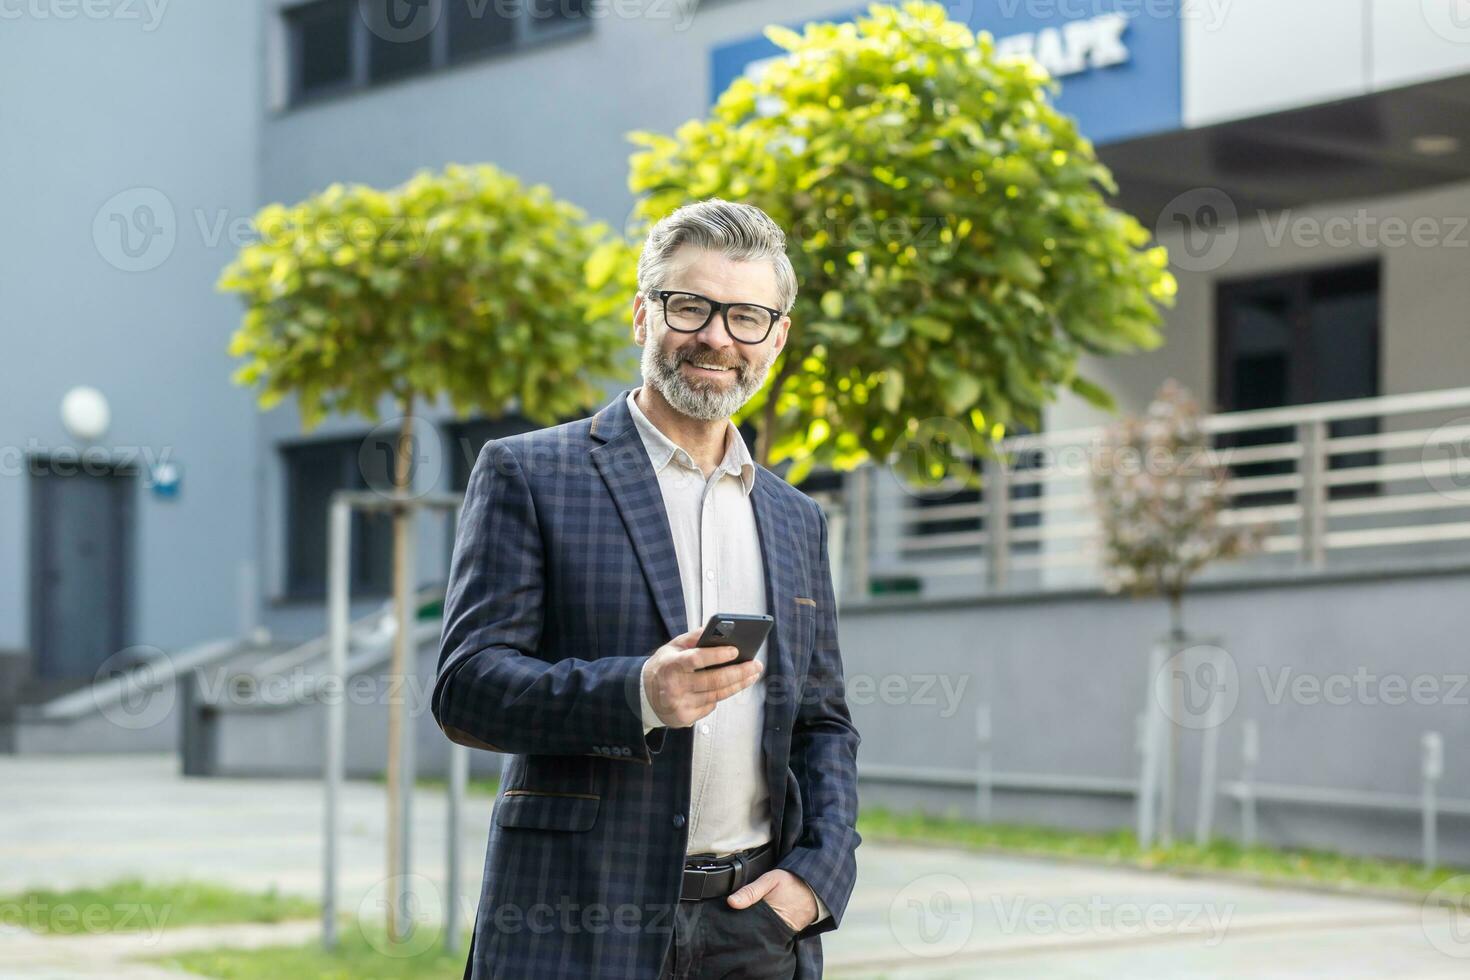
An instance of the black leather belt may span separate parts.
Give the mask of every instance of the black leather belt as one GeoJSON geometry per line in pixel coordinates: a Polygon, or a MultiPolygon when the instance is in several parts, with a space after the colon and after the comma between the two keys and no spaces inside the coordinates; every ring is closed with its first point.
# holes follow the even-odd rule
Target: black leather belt
{"type": "Polygon", "coordinates": [[[758,847],[724,856],[706,855],[691,855],[686,861],[683,873],[681,899],[687,902],[728,895],[773,868],[776,862],[776,848],[769,842],[758,847]]]}

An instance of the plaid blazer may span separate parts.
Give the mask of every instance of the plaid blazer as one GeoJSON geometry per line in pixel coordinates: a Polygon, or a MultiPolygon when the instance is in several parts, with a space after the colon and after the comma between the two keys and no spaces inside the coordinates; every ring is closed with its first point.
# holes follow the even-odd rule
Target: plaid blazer
{"type": "MultiPolygon", "coordinates": [[[[656,980],[672,938],[672,916],[679,900],[690,797],[691,730],[641,727],[640,666],[655,649],[685,630],[686,617],[676,555],[656,475],[628,411],[626,389],[593,417],[486,443],[473,468],[458,526],[444,610],[442,642],[431,710],[444,733],[460,745],[510,754],[495,805],[466,978],[656,980]]],[[[771,614],[763,747],[779,866],[802,877],[832,914],[797,934],[798,980],[816,980],[823,970],[819,933],[838,927],[856,879],[857,735],[845,700],[825,514],[815,502],[760,466],[752,492],[771,614]]]]}

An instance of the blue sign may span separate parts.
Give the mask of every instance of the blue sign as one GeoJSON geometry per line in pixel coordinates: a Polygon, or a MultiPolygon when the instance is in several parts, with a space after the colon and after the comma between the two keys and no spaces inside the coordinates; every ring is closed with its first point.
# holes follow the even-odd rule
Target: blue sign
{"type": "MultiPolygon", "coordinates": [[[[949,2],[952,18],[971,10],[966,22],[975,32],[988,31],[995,37],[998,54],[1031,55],[1062,84],[1055,106],[1078,120],[1080,131],[1095,143],[1102,144],[1180,128],[1182,121],[1179,0],[975,0],[974,4],[949,2]]],[[[711,51],[712,102],[731,82],[766,59],[782,55],[783,51],[761,35],[718,46],[711,51]]],[[[819,19],[839,23],[854,20],[864,9],[819,19]]],[[[802,23],[786,25],[800,32],[802,23]]]]}

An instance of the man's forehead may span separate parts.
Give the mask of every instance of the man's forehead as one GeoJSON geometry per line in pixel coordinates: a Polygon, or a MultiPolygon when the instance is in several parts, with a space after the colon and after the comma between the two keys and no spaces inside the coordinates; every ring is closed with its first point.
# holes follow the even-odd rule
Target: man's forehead
{"type": "Polygon", "coordinates": [[[763,259],[746,261],[730,259],[722,253],[686,245],[677,253],[665,288],[684,289],[699,293],[717,301],[732,302],[757,302],[774,307],[778,306],[775,270],[770,261],[763,259]]]}

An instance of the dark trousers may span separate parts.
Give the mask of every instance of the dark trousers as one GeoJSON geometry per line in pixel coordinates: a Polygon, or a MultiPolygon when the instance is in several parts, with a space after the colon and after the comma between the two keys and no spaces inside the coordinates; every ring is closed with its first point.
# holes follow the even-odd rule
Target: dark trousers
{"type": "Polygon", "coordinates": [[[696,901],[679,901],[673,920],[674,939],[662,969],[660,980],[789,980],[796,971],[795,933],[763,899],[744,909],[730,908],[724,895],[696,901]]]}

